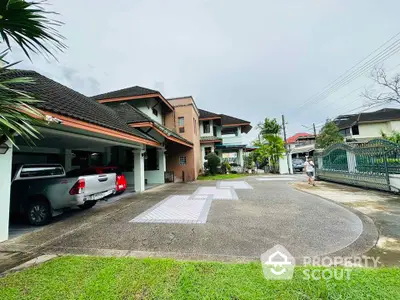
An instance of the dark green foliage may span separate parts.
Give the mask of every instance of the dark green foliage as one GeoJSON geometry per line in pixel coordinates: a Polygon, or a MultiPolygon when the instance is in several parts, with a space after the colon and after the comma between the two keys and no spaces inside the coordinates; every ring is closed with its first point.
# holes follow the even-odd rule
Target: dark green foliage
{"type": "Polygon", "coordinates": [[[316,139],[317,147],[320,148],[326,148],[334,144],[338,143],[342,143],[344,138],[343,137],[339,132],[339,129],[336,124],[332,121],[328,121],[321,130],[316,139]]]}
{"type": "Polygon", "coordinates": [[[221,161],[219,157],[214,153],[212,153],[214,152],[210,153],[205,157],[207,161],[204,165],[205,167],[211,175],[213,175],[217,174],[218,170],[218,168],[220,165],[221,161]]]}

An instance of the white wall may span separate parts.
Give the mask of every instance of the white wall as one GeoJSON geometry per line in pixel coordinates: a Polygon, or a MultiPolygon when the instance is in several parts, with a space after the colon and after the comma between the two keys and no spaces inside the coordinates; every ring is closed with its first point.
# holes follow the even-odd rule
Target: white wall
{"type": "Polygon", "coordinates": [[[10,197],[11,170],[12,164],[12,149],[9,143],[10,148],[6,154],[0,154],[0,242],[8,239],[9,221],[10,197]]]}
{"type": "Polygon", "coordinates": [[[134,106],[144,113],[149,117],[154,120],[164,125],[161,107],[161,104],[155,99],[150,98],[152,99],[143,100],[145,99],[131,101],[129,104],[134,106]],[[152,109],[154,105],[157,105],[154,107],[158,112],[158,116],[154,116],[152,109]]]}
{"type": "Polygon", "coordinates": [[[353,138],[366,138],[377,137],[375,138],[381,137],[381,130],[385,133],[390,133],[392,130],[390,124],[390,122],[384,122],[380,123],[363,123],[359,124],[359,135],[353,135],[353,138]]]}

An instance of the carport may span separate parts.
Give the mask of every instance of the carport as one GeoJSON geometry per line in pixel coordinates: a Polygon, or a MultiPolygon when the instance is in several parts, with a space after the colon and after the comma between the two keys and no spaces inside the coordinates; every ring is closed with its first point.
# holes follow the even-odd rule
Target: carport
{"type": "Polygon", "coordinates": [[[35,141],[35,146],[28,146],[21,138],[17,137],[16,142],[19,149],[11,147],[10,143],[1,145],[0,154],[0,241],[8,239],[9,209],[11,169],[12,163],[60,163],[68,170],[82,166],[81,163],[106,165],[116,163],[124,167],[131,167],[132,175],[130,184],[134,186],[136,192],[142,192],[145,188],[145,153],[147,147],[162,149],[161,144],[151,137],[127,125],[112,109],[100,104],[81,94],[41,75],[33,71],[11,70],[0,74],[0,79],[10,79],[18,77],[30,77],[35,80],[35,84],[23,84],[15,87],[30,93],[43,102],[36,105],[44,114],[49,123],[38,128],[42,135],[39,141],[35,141]],[[83,158],[88,157],[81,162],[75,158],[82,154],[83,158]]]}

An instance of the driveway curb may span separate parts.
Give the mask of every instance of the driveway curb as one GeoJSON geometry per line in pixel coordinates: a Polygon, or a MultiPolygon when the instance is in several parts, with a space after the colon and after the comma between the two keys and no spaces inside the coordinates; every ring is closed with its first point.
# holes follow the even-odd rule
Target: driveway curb
{"type": "Polygon", "coordinates": [[[373,220],[368,216],[357,210],[325,197],[307,191],[297,187],[292,184],[291,186],[295,189],[301,192],[314,196],[318,197],[324,200],[332,203],[350,211],[360,218],[363,226],[363,230],[359,237],[353,242],[343,249],[327,254],[333,256],[353,256],[363,254],[375,247],[378,241],[379,237],[379,232],[373,220]]]}

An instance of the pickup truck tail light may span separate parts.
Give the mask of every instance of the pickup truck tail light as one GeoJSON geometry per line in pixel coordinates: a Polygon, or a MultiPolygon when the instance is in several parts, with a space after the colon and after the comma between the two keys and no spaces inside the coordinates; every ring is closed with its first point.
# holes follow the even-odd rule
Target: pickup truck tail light
{"type": "Polygon", "coordinates": [[[70,195],[74,195],[83,193],[85,186],[85,179],[79,179],[74,185],[69,192],[70,195]]]}
{"type": "Polygon", "coordinates": [[[124,191],[127,187],[126,179],[124,175],[117,175],[116,178],[116,190],[117,192],[122,191],[124,191]]]}

